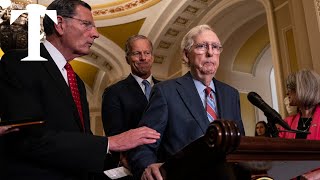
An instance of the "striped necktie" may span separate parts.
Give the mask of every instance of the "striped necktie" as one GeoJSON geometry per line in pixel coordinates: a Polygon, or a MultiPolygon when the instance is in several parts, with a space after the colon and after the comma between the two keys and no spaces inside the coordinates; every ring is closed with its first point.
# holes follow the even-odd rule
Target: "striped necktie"
{"type": "Polygon", "coordinates": [[[210,122],[215,121],[213,120],[217,119],[217,109],[215,99],[212,93],[213,93],[211,88],[210,87],[206,87],[205,91],[206,97],[206,106],[207,116],[210,122]]]}

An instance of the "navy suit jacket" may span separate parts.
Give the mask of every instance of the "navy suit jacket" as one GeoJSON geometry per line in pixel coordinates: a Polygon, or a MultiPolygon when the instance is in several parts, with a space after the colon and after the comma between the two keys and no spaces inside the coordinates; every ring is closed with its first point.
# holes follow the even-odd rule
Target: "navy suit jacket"
{"type": "MultiPolygon", "coordinates": [[[[193,81],[190,72],[179,78],[162,82],[154,86],[151,95],[151,99],[139,124],[141,126],[147,126],[156,130],[161,134],[161,139],[153,144],[140,146],[129,152],[128,156],[130,165],[134,174],[140,176],[144,169],[150,164],[158,162],[163,162],[169,157],[180,151],[184,147],[200,137],[205,133],[208,127],[209,123],[206,113],[199,95],[193,81]]],[[[213,80],[216,90],[218,111],[220,119],[233,120],[239,128],[241,133],[244,134],[243,124],[241,118],[240,109],[239,94],[237,90],[228,85],[214,79],[213,80]]]]}
{"type": "MultiPolygon", "coordinates": [[[[130,74],[127,78],[116,83],[106,88],[103,94],[102,99],[102,119],[105,132],[107,136],[115,135],[137,127],[140,120],[144,111],[148,101],[140,86],[133,76],[130,74]]],[[[156,85],[159,81],[153,78],[153,81],[156,85]]]]}
{"type": "Polygon", "coordinates": [[[11,133],[3,137],[5,142],[5,155],[8,161],[4,162],[6,168],[0,174],[0,179],[23,179],[27,177],[31,179],[71,179],[88,179],[89,172],[102,172],[107,146],[107,138],[103,137],[93,136],[90,130],[89,111],[84,83],[77,75],[77,81],[79,89],[84,118],[85,132],[83,132],[80,122],[78,113],[69,88],[61,73],[46,49],[41,44],[41,56],[49,60],[48,61],[36,62],[36,61],[22,62],[21,59],[27,56],[27,50],[15,50],[5,54],[0,62],[1,100],[1,105],[2,109],[1,116],[3,120],[15,120],[33,118],[40,118],[46,122],[43,126],[23,129],[16,133],[11,133]]]}

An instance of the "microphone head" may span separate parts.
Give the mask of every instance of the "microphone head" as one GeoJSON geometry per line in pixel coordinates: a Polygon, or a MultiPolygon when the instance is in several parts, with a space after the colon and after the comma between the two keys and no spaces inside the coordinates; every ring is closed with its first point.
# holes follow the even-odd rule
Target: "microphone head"
{"type": "Polygon", "coordinates": [[[258,107],[260,106],[260,105],[263,101],[261,97],[255,92],[249,92],[247,96],[247,99],[254,105],[258,107]]]}

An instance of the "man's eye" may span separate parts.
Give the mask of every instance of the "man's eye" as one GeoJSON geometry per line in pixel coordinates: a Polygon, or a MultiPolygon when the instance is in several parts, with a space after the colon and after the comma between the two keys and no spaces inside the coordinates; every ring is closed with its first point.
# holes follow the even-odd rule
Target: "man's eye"
{"type": "Polygon", "coordinates": [[[89,22],[83,22],[83,23],[86,27],[90,27],[92,24],[89,22]]]}
{"type": "Polygon", "coordinates": [[[206,44],[200,44],[196,45],[196,48],[203,49],[204,48],[205,49],[206,48],[206,44]]]}
{"type": "Polygon", "coordinates": [[[139,52],[132,52],[131,54],[134,56],[139,55],[141,53],[139,52]]]}
{"type": "Polygon", "coordinates": [[[221,48],[217,45],[212,44],[212,48],[216,49],[220,49],[221,48]]]}
{"type": "Polygon", "coordinates": [[[212,48],[215,49],[221,50],[220,49],[223,47],[220,45],[216,44],[212,44],[212,48]]]}

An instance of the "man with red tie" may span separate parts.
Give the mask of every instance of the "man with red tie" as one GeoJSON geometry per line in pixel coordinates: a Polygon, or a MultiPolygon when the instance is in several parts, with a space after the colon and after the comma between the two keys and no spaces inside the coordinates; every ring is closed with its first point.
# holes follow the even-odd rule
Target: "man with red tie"
{"type": "Polygon", "coordinates": [[[0,97],[1,117],[3,121],[30,119],[40,119],[45,121],[44,125],[35,126],[24,129],[20,128],[18,132],[12,132],[3,136],[5,153],[1,154],[0,161],[4,155],[7,161],[2,163],[6,165],[0,169],[0,179],[18,180],[23,179],[44,180],[86,180],[91,178],[93,173],[102,173],[105,158],[108,151],[124,151],[142,144],[153,143],[160,137],[159,133],[149,128],[145,127],[134,129],[118,135],[109,137],[93,136],[90,130],[89,111],[84,82],[73,71],[69,63],[74,58],[88,54],[95,39],[99,37],[91,12],[91,7],[86,3],[80,0],[55,0],[46,9],[57,10],[57,25],[46,15],[43,21],[46,40],[41,46],[40,55],[49,61],[19,61],[28,55],[28,50],[13,50],[5,53],[0,63],[0,97]]]}
{"type": "MultiPolygon", "coordinates": [[[[236,121],[235,122],[243,135],[244,133],[243,125],[241,120],[239,94],[238,91],[232,87],[215,79],[214,77],[219,65],[219,56],[223,49],[220,41],[215,32],[207,25],[200,25],[191,29],[184,37],[181,44],[182,53],[185,62],[190,68],[190,72],[179,78],[161,82],[155,85],[151,94],[149,103],[143,116],[140,122],[140,126],[146,126],[156,130],[161,133],[161,138],[156,144],[144,145],[138,147],[130,151],[128,155],[129,163],[131,170],[137,178],[148,179],[162,179],[159,168],[166,160],[187,145],[202,136],[206,131],[210,122],[218,118],[236,121]]],[[[229,179],[229,174],[223,174],[221,172],[219,177],[214,177],[214,179],[229,179]]],[[[206,177],[201,177],[206,173],[200,173],[196,179],[209,179],[206,177]]],[[[206,170],[204,166],[203,172],[207,171],[218,171],[219,168],[206,170]]],[[[192,180],[192,177],[187,178],[192,180]]]]}

